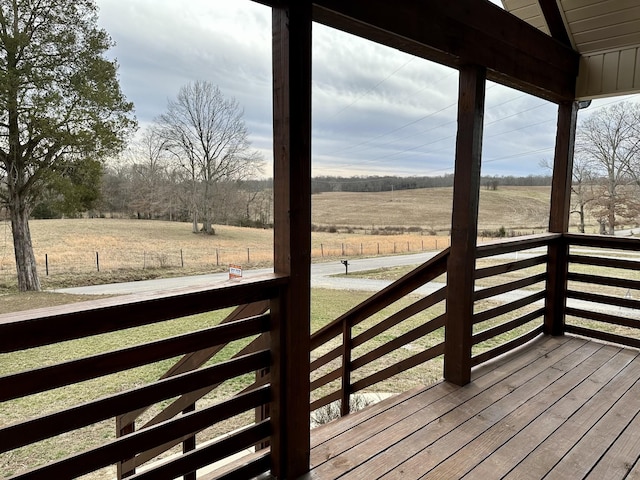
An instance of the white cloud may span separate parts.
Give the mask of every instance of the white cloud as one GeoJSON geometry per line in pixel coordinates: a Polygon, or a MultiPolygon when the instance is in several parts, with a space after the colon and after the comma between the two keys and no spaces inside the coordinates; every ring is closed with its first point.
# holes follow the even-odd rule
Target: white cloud
{"type": "MultiPolygon", "coordinates": [[[[314,23],[313,64],[313,135],[314,174],[347,175],[385,174],[412,175],[440,174],[452,171],[455,146],[458,80],[455,71],[314,23]]],[[[166,109],[167,99],[174,97],[182,85],[195,80],[207,80],[217,84],[226,95],[235,97],[245,110],[245,117],[253,145],[270,160],[272,147],[271,72],[271,21],[269,9],[248,0],[191,0],[184,2],[169,0],[97,0],[100,10],[100,22],[118,44],[112,53],[119,61],[121,82],[125,95],[135,103],[140,124],[147,124],[166,109]]],[[[552,158],[557,107],[541,100],[501,86],[488,84],[486,103],[483,174],[518,174],[540,173],[539,160],[552,158]]]]}

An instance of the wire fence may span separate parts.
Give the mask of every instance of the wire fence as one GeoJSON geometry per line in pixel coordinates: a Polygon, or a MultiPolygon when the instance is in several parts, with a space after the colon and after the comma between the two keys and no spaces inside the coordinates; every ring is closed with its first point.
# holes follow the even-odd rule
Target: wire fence
{"type": "MultiPolygon", "coordinates": [[[[79,250],[60,252],[35,250],[37,268],[40,275],[49,276],[74,273],[109,272],[121,270],[170,269],[182,268],[194,270],[218,270],[232,264],[248,268],[271,265],[273,261],[273,248],[241,247],[219,247],[206,250],[180,249],[153,250],[119,249],[79,250]]],[[[371,242],[352,243],[347,242],[314,244],[311,251],[312,259],[352,258],[357,257],[383,256],[397,254],[418,253],[424,251],[439,250],[449,246],[449,238],[426,237],[418,241],[386,240],[371,242]]],[[[16,275],[14,257],[9,252],[0,256],[0,275],[7,277],[16,275]]]]}

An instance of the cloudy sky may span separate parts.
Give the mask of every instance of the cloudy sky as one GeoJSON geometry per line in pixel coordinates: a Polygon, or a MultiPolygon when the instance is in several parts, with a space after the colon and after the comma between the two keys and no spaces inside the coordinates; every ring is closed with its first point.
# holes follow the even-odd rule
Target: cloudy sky
{"type": "MultiPolygon", "coordinates": [[[[457,71],[318,25],[313,26],[313,175],[439,175],[452,172],[456,121],[457,71]]],[[[117,44],[111,53],[119,61],[121,85],[128,99],[134,102],[142,129],[165,110],[168,99],[175,97],[180,87],[195,80],[206,80],[218,85],[223,93],[238,100],[244,111],[252,145],[262,153],[266,161],[265,176],[271,176],[271,36],[270,9],[247,0],[191,0],[184,2],[169,0],[96,0],[100,10],[100,22],[117,44]]],[[[538,163],[552,158],[557,107],[553,104],[489,82],[487,90],[482,174],[487,175],[522,175],[546,173],[538,163]]],[[[608,99],[595,102],[587,112],[619,100],[608,99]]]]}

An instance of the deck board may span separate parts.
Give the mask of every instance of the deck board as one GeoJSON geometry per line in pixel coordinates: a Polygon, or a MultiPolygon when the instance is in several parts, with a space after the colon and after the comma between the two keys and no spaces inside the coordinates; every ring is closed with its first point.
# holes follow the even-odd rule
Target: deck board
{"type": "Polygon", "coordinates": [[[463,478],[467,479],[510,478],[578,478],[622,478],[629,473],[639,478],[640,437],[637,433],[640,426],[640,358],[637,351],[566,336],[561,338],[543,337],[519,350],[474,370],[472,383],[461,388],[443,382],[423,390],[406,393],[312,431],[311,472],[303,478],[309,480],[330,479],[463,478]]]}

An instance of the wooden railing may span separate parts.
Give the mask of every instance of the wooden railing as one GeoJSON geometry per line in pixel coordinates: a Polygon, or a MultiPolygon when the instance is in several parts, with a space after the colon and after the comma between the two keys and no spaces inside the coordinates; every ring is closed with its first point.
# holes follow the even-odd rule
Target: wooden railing
{"type": "Polygon", "coordinates": [[[475,353],[472,357],[472,365],[478,365],[524,344],[543,332],[544,302],[546,291],[548,248],[550,242],[559,240],[561,235],[534,235],[515,240],[498,242],[478,246],[476,256],[479,263],[485,263],[489,260],[491,264],[476,269],[475,278],[476,283],[474,296],[475,308],[473,320],[474,330],[472,341],[475,353]],[[483,287],[486,282],[490,286],[483,287]]]}
{"type": "MultiPolygon", "coordinates": [[[[349,413],[351,395],[442,355],[444,351],[444,329],[447,321],[444,305],[447,296],[446,281],[447,261],[450,253],[447,249],[344,314],[312,335],[311,341],[312,355],[311,369],[312,411],[339,400],[341,416],[349,413]],[[396,308],[395,312],[384,315],[384,309],[430,283],[427,293],[412,298],[409,305],[396,308]],[[413,355],[397,355],[398,351],[430,334],[433,339],[428,347],[421,347],[413,355]],[[354,378],[358,371],[383,358],[387,358],[382,368],[370,368],[374,372],[354,378]],[[421,312],[430,312],[425,321],[409,327],[407,321],[421,312]],[[373,347],[367,344],[386,334],[388,339],[373,347]]],[[[560,234],[538,235],[483,245],[477,247],[477,257],[483,265],[476,269],[476,282],[473,344],[475,353],[471,360],[473,365],[478,365],[525,343],[543,332],[545,308],[547,251],[550,243],[560,241],[560,234]]]]}
{"type": "MultiPolygon", "coordinates": [[[[201,389],[182,395],[165,407],[153,417],[137,429],[144,429],[170,419],[181,413],[188,413],[195,410],[195,403],[221,385],[222,381],[207,386],[201,389]]],[[[132,475],[137,467],[157,457],[181,442],[185,453],[196,449],[196,438],[194,434],[186,437],[177,438],[172,441],[148,451],[142,452],[130,459],[118,463],[118,479],[132,475]]],[[[200,368],[232,343],[228,341],[223,343],[184,355],[158,379],[161,380],[200,368]]],[[[221,325],[265,314],[269,310],[270,304],[269,299],[239,306],[220,323],[221,325]]],[[[148,410],[148,406],[116,417],[116,433],[118,437],[132,433],[136,430],[136,421],[148,410]]],[[[267,335],[261,334],[247,345],[232,355],[232,359],[255,353],[261,350],[269,349],[269,339],[267,335]]],[[[259,384],[254,382],[238,394],[243,394],[252,389],[262,386],[264,382],[259,384]]],[[[266,416],[262,414],[263,407],[259,406],[257,413],[256,421],[266,420],[266,416]]],[[[265,374],[268,370],[264,369],[258,373],[259,378],[267,381],[265,374]]],[[[184,480],[195,480],[195,473],[189,476],[184,480]]]]}
{"type": "Polygon", "coordinates": [[[638,348],[640,348],[640,281],[640,257],[629,252],[640,252],[640,239],[630,238],[578,235],[564,235],[569,248],[569,263],[565,331],[571,333],[638,348]]]}
{"type": "MultiPolygon", "coordinates": [[[[168,375],[144,385],[52,411],[0,427],[0,453],[9,452],[69,432],[75,432],[104,420],[119,418],[121,424],[131,425],[131,432],[113,440],[104,440],[90,448],[20,474],[14,478],[73,478],[111,465],[124,464],[124,473],[134,474],[133,470],[139,463],[134,458],[144,452],[156,452],[162,446],[178,444],[219,422],[266,405],[271,401],[271,386],[267,383],[196,410],[188,408],[207,391],[224,381],[269,368],[272,362],[268,341],[266,348],[245,350],[224,361],[203,365],[222,345],[245,338],[245,344],[271,330],[271,318],[268,313],[232,316],[225,323],[170,337],[61,362],[52,359],[52,363],[23,371],[15,371],[0,378],[0,404],[5,411],[10,411],[12,401],[28,400],[30,396],[110,375],[125,375],[137,368],[184,354],[182,359],[168,375]],[[165,412],[154,418],[142,429],[135,431],[132,419],[149,406],[177,398],[165,412]]],[[[126,335],[124,330],[238,305],[257,304],[262,312],[265,301],[279,298],[288,281],[287,277],[270,276],[214,289],[203,289],[107,299],[2,316],[0,320],[0,352],[4,361],[11,361],[11,354],[71,341],[68,348],[77,348],[78,339],[91,339],[98,335],[116,332],[126,335]]],[[[249,425],[197,449],[152,465],[130,478],[174,478],[178,476],[192,477],[195,471],[229,455],[270,439],[271,427],[267,419],[249,425]]],[[[243,465],[240,475],[264,473],[270,469],[269,450],[255,457],[250,464],[243,465]]]]}
{"type": "Polygon", "coordinates": [[[353,374],[366,365],[394,352],[424,336],[431,334],[443,328],[445,320],[444,313],[435,314],[435,318],[418,325],[373,349],[366,348],[367,342],[401,324],[413,316],[444,302],[446,295],[446,281],[425,297],[412,299],[412,303],[387,317],[380,319],[371,319],[374,315],[445,273],[449,253],[447,249],[316,332],[311,337],[312,360],[311,365],[311,393],[322,388],[321,396],[317,394],[310,407],[312,411],[336,401],[340,401],[342,416],[350,411],[350,396],[355,393],[443,354],[444,350],[444,336],[439,334],[435,343],[428,348],[376,371],[353,380],[353,374]],[[324,390],[331,390],[331,382],[339,382],[328,394],[324,390]],[[362,330],[354,335],[356,326],[363,326],[362,330]]]}

